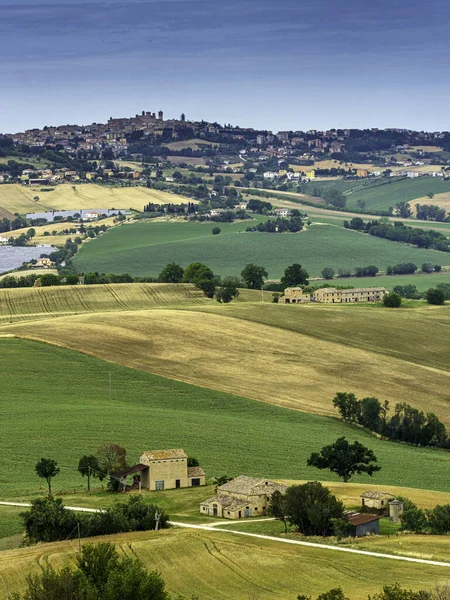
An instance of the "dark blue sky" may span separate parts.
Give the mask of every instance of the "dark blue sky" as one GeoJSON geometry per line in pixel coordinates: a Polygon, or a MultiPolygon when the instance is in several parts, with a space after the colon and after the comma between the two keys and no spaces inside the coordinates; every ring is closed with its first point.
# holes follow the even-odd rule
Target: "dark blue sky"
{"type": "Polygon", "coordinates": [[[47,124],[103,122],[111,116],[128,116],[143,110],[164,110],[166,118],[185,112],[188,117],[278,130],[341,127],[403,127],[432,130],[450,129],[450,3],[446,0],[370,0],[195,0],[133,1],[107,0],[103,2],[56,0],[0,0],[0,131],[10,132],[47,124]]]}

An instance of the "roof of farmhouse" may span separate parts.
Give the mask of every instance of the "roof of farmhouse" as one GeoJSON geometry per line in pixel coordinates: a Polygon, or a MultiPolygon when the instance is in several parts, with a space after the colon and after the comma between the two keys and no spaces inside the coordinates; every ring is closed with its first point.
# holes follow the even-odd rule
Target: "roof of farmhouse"
{"type": "Polygon", "coordinates": [[[157,460],[180,459],[187,459],[188,457],[186,453],[185,453],[183,449],[170,449],[166,450],[159,450],[149,451],[143,452],[141,456],[145,456],[148,460],[157,460]]]}
{"type": "Polygon", "coordinates": [[[242,475],[226,483],[218,488],[218,493],[223,492],[254,495],[258,495],[266,493],[268,490],[272,493],[276,490],[283,492],[287,489],[287,486],[262,478],[258,478],[242,475]]]}
{"type": "Polygon", "coordinates": [[[346,289],[326,288],[321,288],[315,291],[314,293],[320,292],[325,293],[339,293],[343,294],[356,293],[376,291],[388,291],[383,287],[371,287],[369,288],[350,288],[346,289]]]}

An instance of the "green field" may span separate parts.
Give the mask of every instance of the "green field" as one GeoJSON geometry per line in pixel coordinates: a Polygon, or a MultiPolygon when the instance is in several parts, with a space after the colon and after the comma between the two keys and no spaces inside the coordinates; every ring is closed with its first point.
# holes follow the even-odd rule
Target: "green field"
{"type": "Polygon", "coordinates": [[[112,230],[83,246],[73,261],[79,272],[95,271],[104,272],[129,272],[134,276],[157,275],[168,262],[177,262],[184,266],[195,261],[204,262],[220,275],[238,275],[248,262],[266,266],[270,278],[279,278],[289,264],[300,262],[308,271],[311,276],[318,276],[325,266],[336,268],[351,268],[373,264],[383,270],[389,265],[405,262],[413,262],[419,265],[425,262],[443,265],[450,264],[450,255],[438,251],[421,249],[362,234],[331,225],[315,225],[297,234],[244,233],[248,223],[221,224],[222,234],[211,236],[211,224],[191,223],[156,223],[149,222],[130,225],[112,230]]]}
{"type": "Polygon", "coordinates": [[[342,435],[359,440],[374,449],[382,469],[373,479],[366,476],[355,477],[355,481],[450,491],[450,485],[447,475],[450,464],[450,453],[421,449],[380,441],[335,419],[285,409],[198,387],[109,363],[74,352],[30,341],[0,338],[0,365],[3,376],[0,406],[3,435],[0,440],[3,467],[0,477],[2,498],[7,499],[39,494],[40,482],[33,472],[36,461],[43,456],[55,457],[61,467],[61,475],[53,481],[55,491],[85,488],[85,483],[75,469],[80,455],[94,452],[102,444],[108,442],[118,443],[127,447],[129,463],[137,461],[141,451],[154,448],[182,447],[203,465],[209,477],[225,473],[235,475],[243,473],[274,478],[334,480],[329,473],[306,467],[306,459],[312,451],[342,435]],[[112,382],[109,398],[109,376],[112,382]],[[406,468],[413,463],[414,469],[406,468]]]}
{"type": "Polygon", "coordinates": [[[414,275],[382,276],[374,278],[348,278],[329,280],[312,281],[310,285],[319,286],[323,284],[342,286],[346,286],[356,288],[360,287],[383,286],[390,290],[399,285],[402,286],[410,284],[415,285],[419,292],[424,292],[430,288],[434,287],[438,284],[450,284],[450,272],[438,273],[414,275]]]}
{"type": "MultiPolygon", "coordinates": [[[[346,207],[350,209],[358,207],[357,200],[364,200],[366,204],[364,210],[387,211],[390,207],[394,207],[399,202],[406,201],[412,204],[414,200],[425,197],[430,193],[438,194],[450,191],[450,182],[437,177],[420,177],[415,179],[396,177],[386,179],[370,179],[363,181],[353,182],[341,180],[311,182],[308,186],[307,191],[310,195],[315,190],[321,190],[332,188],[337,188],[347,197],[346,207]]],[[[421,203],[433,204],[433,199],[427,198],[426,202],[421,199],[421,203]]]]}

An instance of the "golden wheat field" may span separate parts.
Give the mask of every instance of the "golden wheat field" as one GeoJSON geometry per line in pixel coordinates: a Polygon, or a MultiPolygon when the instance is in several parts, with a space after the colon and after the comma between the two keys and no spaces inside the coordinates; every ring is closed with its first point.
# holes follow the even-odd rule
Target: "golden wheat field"
{"type": "Polygon", "coordinates": [[[12,213],[17,212],[21,214],[54,210],[108,209],[117,209],[142,211],[145,205],[149,203],[186,203],[186,199],[171,193],[140,187],[112,187],[93,184],[78,184],[74,185],[68,183],[55,186],[52,192],[41,192],[39,188],[26,187],[18,184],[4,185],[0,186],[0,207],[12,213]],[[33,201],[34,196],[39,196],[39,201],[33,201]]]}
{"type": "Polygon", "coordinates": [[[449,424],[450,341],[440,333],[450,324],[448,308],[399,311],[395,313],[373,307],[284,306],[268,304],[246,303],[245,299],[259,299],[258,292],[242,294],[240,303],[224,307],[204,298],[194,287],[157,284],[109,285],[20,290],[2,290],[0,295],[3,324],[1,332],[60,345],[108,360],[161,375],[275,404],[321,414],[335,414],[331,401],[337,391],[348,390],[360,396],[374,395],[392,402],[405,401],[437,414],[449,424]],[[57,327],[49,327],[46,317],[65,314],[73,314],[59,318],[57,327]],[[31,319],[35,321],[20,324],[20,320],[31,319]]]}
{"type": "MultiPolygon", "coordinates": [[[[196,593],[202,600],[265,600],[274,599],[295,600],[298,594],[318,594],[341,585],[345,594],[355,600],[362,599],[380,590],[383,585],[398,582],[405,587],[414,589],[433,588],[435,584],[447,582],[450,576],[449,568],[403,562],[298,546],[221,532],[173,530],[124,534],[102,538],[93,538],[88,541],[113,541],[121,554],[139,558],[149,570],[158,570],[164,578],[171,593],[189,596],[196,593]]],[[[73,563],[77,550],[77,542],[61,542],[3,552],[0,564],[0,576],[8,585],[10,593],[23,589],[27,571],[38,572],[42,565],[50,564],[56,568],[73,563]]]]}

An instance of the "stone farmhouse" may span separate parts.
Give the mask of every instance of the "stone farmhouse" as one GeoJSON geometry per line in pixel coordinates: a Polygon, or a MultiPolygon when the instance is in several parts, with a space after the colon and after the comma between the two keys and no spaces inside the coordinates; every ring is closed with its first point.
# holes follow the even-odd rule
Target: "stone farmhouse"
{"type": "Polygon", "coordinates": [[[202,486],[206,485],[204,470],[200,466],[192,467],[188,467],[188,457],[183,449],[171,449],[167,450],[156,450],[143,452],[139,459],[140,463],[116,473],[115,476],[121,479],[125,488],[128,475],[133,475],[133,486],[150,490],[176,489],[181,488],[202,486]]]}
{"type": "Polygon", "coordinates": [[[387,293],[388,295],[388,290],[383,287],[372,287],[370,288],[365,288],[345,289],[339,290],[335,288],[323,288],[316,290],[313,294],[312,300],[315,302],[326,303],[346,303],[369,302],[374,302],[382,300],[387,293]]]}
{"type": "Polygon", "coordinates": [[[311,301],[311,297],[306,294],[304,295],[301,287],[294,287],[290,288],[286,288],[284,291],[283,296],[279,299],[279,303],[286,304],[291,304],[309,302],[311,301]]]}
{"type": "Polygon", "coordinates": [[[233,519],[248,518],[254,516],[263,516],[267,514],[268,506],[272,495],[276,490],[283,494],[287,490],[287,486],[261,478],[250,477],[242,475],[219,487],[216,495],[206,500],[200,504],[200,513],[204,515],[233,519]]]}
{"type": "Polygon", "coordinates": [[[361,507],[372,508],[379,510],[387,507],[390,501],[395,500],[395,496],[387,492],[371,490],[361,493],[361,507]]]}

